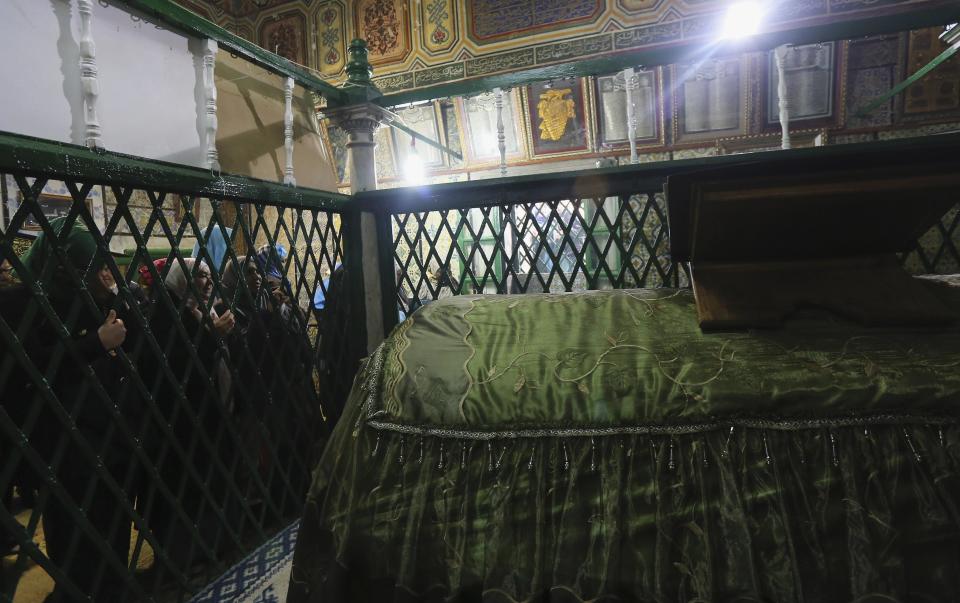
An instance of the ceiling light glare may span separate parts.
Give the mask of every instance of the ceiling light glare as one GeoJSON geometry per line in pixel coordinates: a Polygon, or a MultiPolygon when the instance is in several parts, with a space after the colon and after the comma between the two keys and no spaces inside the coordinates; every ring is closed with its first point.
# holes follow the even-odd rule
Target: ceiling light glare
{"type": "Polygon", "coordinates": [[[729,6],[724,18],[720,38],[727,40],[741,39],[756,34],[759,30],[763,15],[763,10],[759,1],[738,1],[729,6]]]}
{"type": "Polygon", "coordinates": [[[415,148],[411,148],[411,152],[407,156],[404,162],[404,177],[408,184],[413,185],[419,185],[424,183],[426,178],[424,162],[415,148]]]}

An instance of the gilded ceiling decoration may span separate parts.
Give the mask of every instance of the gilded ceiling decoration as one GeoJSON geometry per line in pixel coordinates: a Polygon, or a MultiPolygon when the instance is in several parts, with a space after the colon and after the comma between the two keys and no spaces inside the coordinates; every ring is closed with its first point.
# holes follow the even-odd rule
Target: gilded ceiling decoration
{"type": "MultiPolygon", "coordinates": [[[[335,83],[343,81],[348,41],[359,36],[367,41],[377,86],[386,93],[642,49],[713,38],[728,0],[177,0],[240,35],[256,32],[256,42],[268,49],[284,48],[285,56],[302,57],[302,61],[335,83]]],[[[834,21],[926,6],[942,6],[945,0],[794,0],[762,4],[775,7],[765,20],[775,29],[788,29],[796,23],[834,21]]],[[[943,104],[950,94],[937,99],[937,90],[948,90],[957,79],[950,75],[942,81],[925,83],[923,97],[917,99],[917,109],[925,112],[924,103],[943,104]]],[[[910,40],[919,57],[924,46],[932,47],[934,40],[910,40]]]]}
{"type": "Polygon", "coordinates": [[[354,14],[354,31],[367,42],[370,63],[374,66],[402,61],[410,52],[410,26],[408,0],[356,0],[350,4],[354,14]]]}
{"type": "Polygon", "coordinates": [[[235,17],[253,17],[263,10],[280,7],[287,5],[296,4],[299,0],[208,0],[208,3],[216,5],[222,8],[224,12],[235,17]]]}
{"type": "Polygon", "coordinates": [[[302,65],[306,62],[306,19],[303,13],[296,11],[292,11],[261,23],[258,33],[258,37],[260,45],[277,54],[302,65]]]}

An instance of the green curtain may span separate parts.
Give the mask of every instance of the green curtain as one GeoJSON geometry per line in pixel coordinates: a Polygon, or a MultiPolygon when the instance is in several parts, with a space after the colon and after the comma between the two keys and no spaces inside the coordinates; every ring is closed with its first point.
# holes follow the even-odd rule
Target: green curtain
{"type": "Polygon", "coordinates": [[[463,297],[431,304],[400,326],[361,370],[346,409],[315,472],[298,538],[289,602],[342,601],[960,601],[960,429],[957,424],[959,349],[956,330],[875,330],[857,335],[862,328],[837,321],[821,332],[806,327],[748,334],[702,334],[696,329],[690,294],[663,292],[594,293],[586,296],[463,297]],[[631,381],[591,376],[585,387],[561,380],[547,386],[548,375],[565,374],[564,359],[575,358],[602,371],[615,368],[637,377],[631,381]],[[636,345],[645,337],[650,351],[605,364],[615,346],[636,345]],[[738,363],[755,346],[782,351],[753,355],[765,364],[738,363]],[[715,375],[721,356],[727,369],[708,383],[696,374],[715,375]],[[688,344],[668,358],[661,353],[681,340],[688,344]],[[728,339],[722,355],[700,356],[728,339]],[[772,345],[780,336],[792,339],[791,345],[772,345]],[[524,397],[530,380],[540,391],[524,397]]]}

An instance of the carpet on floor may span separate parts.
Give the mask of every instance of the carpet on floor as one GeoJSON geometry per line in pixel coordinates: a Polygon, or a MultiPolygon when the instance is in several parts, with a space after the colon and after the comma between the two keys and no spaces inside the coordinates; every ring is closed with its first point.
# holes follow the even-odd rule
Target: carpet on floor
{"type": "Polygon", "coordinates": [[[206,587],[192,599],[190,603],[285,603],[299,524],[299,520],[282,531],[206,587]]]}

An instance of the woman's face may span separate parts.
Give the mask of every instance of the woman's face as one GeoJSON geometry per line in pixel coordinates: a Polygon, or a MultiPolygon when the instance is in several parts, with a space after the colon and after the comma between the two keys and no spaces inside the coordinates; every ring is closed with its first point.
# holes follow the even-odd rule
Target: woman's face
{"type": "Polygon", "coordinates": [[[108,266],[105,265],[95,272],[91,280],[91,291],[95,299],[103,300],[116,292],[116,282],[108,266]]]}
{"type": "Polygon", "coordinates": [[[10,263],[7,259],[3,259],[0,263],[0,286],[13,283],[12,267],[10,263]]]}
{"type": "Polygon", "coordinates": [[[261,285],[262,279],[255,263],[251,262],[246,265],[244,275],[244,279],[248,288],[252,294],[256,294],[261,285]]]}
{"type": "Polygon", "coordinates": [[[193,279],[195,289],[200,297],[199,301],[205,304],[208,303],[213,289],[213,283],[209,268],[204,265],[199,265],[195,267],[193,279]]]}

